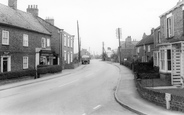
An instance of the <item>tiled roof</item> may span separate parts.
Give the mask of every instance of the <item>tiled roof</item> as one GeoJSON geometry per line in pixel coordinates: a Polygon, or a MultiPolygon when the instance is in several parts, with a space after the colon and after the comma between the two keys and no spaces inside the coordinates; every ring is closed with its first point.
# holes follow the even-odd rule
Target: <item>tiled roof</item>
{"type": "Polygon", "coordinates": [[[48,34],[50,34],[38,21],[32,14],[18,10],[15,10],[9,7],[2,4],[0,4],[0,22],[1,24],[5,24],[18,27],[34,31],[41,33],[48,34]]]}
{"type": "Polygon", "coordinates": [[[153,35],[148,35],[148,36],[144,38],[139,42],[137,43],[136,47],[146,45],[155,43],[154,42],[154,40],[153,35]]]}

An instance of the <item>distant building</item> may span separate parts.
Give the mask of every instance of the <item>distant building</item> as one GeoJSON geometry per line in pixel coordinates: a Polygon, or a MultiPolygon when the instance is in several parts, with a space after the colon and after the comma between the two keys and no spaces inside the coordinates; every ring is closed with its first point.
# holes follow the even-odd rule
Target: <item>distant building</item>
{"type": "Polygon", "coordinates": [[[131,36],[129,36],[124,40],[126,41],[121,41],[121,61],[129,59],[132,60],[135,54],[135,49],[136,51],[135,47],[138,42],[139,41],[133,40],[132,40],[131,36]]]}
{"type": "Polygon", "coordinates": [[[153,60],[154,43],[154,29],[151,29],[151,34],[149,35],[147,35],[144,33],[142,40],[136,45],[136,49],[137,59],[142,62],[148,62],[153,60]]]}

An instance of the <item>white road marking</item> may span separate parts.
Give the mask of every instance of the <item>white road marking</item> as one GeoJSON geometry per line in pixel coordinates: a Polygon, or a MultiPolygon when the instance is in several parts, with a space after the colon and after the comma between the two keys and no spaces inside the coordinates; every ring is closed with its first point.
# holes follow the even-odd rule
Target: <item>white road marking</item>
{"type": "Polygon", "coordinates": [[[84,115],[86,115],[86,113],[81,114],[84,115]]]}
{"type": "Polygon", "coordinates": [[[95,110],[101,107],[101,105],[99,105],[93,108],[95,110]]]}
{"type": "Polygon", "coordinates": [[[77,79],[78,80],[74,80],[70,82],[59,86],[60,87],[62,87],[73,83],[79,80],[77,79]]]}

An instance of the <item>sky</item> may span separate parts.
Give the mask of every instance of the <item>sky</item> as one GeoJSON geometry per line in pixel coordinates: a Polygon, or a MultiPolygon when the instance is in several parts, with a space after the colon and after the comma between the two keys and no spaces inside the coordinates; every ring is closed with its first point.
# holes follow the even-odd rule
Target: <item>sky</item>
{"type": "MultiPolygon", "coordinates": [[[[77,53],[78,51],[78,46],[77,23],[77,19],[79,23],[79,29],[81,41],[81,47],[88,50],[93,54],[102,54],[102,41],[105,45],[105,48],[109,47],[112,49],[117,49],[119,44],[118,40],[116,37],[116,28],[122,28],[122,37],[121,41],[124,41],[127,36],[130,36],[138,41],[141,40],[144,33],[148,35],[151,33],[151,28],[157,28],[160,24],[159,16],[169,10],[176,5],[179,0],[18,0],[18,10],[26,11],[28,5],[38,5],[39,13],[39,17],[46,19],[46,17],[54,18],[55,22],[55,26],[65,30],[67,32],[72,35],[75,35],[75,48],[74,52],[77,53]]],[[[8,0],[0,0],[0,4],[8,5],[8,0]]]]}

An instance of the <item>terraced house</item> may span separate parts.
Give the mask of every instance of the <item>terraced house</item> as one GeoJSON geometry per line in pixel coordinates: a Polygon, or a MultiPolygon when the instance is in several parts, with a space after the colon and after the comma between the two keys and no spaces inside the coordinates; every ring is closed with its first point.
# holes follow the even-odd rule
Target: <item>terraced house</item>
{"type": "Polygon", "coordinates": [[[160,69],[160,73],[161,77],[166,79],[171,80],[172,85],[181,85],[182,82],[184,77],[184,0],[180,1],[172,8],[160,16],[160,27],[158,31],[157,30],[158,33],[155,39],[157,39],[157,44],[158,52],[159,53],[155,52],[155,58],[156,58],[154,63],[158,65],[160,69]]]}
{"type": "Polygon", "coordinates": [[[41,63],[43,64],[50,65],[53,63],[50,45],[51,37],[51,36],[50,32],[45,29],[34,16],[30,13],[24,12],[17,9],[17,0],[9,0],[8,6],[6,6],[2,4],[0,4],[0,68],[1,72],[16,71],[22,70],[25,69],[35,69],[37,65],[41,63]]]}
{"type": "Polygon", "coordinates": [[[152,61],[153,57],[154,43],[154,28],[153,30],[152,28],[151,33],[150,35],[146,35],[144,32],[142,39],[137,43],[136,48],[137,51],[136,52],[137,58],[139,62],[147,62],[152,61]]]}

